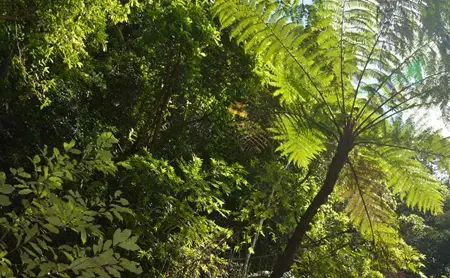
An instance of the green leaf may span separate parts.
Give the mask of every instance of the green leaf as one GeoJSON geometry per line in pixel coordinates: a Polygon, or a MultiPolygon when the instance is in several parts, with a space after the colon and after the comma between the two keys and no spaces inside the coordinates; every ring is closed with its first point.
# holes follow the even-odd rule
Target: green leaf
{"type": "Polygon", "coordinates": [[[99,277],[104,278],[109,278],[112,276],[108,276],[110,275],[106,273],[103,269],[99,268],[95,268],[94,267],[93,272],[99,275],[99,277]]]}
{"type": "Polygon", "coordinates": [[[113,239],[113,245],[117,245],[118,243],[123,241],[122,239],[121,241],[122,232],[121,234],[121,229],[119,228],[114,232],[113,239]]]}
{"type": "Polygon", "coordinates": [[[40,239],[37,239],[39,245],[42,249],[47,250],[48,250],[48,246],[46,242],[40,239]]]}
{"type": "Polygon", "coordinates": [[[118,141],[111,132],[104,132],[98,139],[98,141],[102,142],[102,141],[106,143],[113,144],[119,143],[118,142],[118,141]]]}
{"type": "Polygon", "coordinates": [[[57,177],[64,177],[64,173],[61,171],[56,171],[52,173],[54,174],[53,175],[57,177]]]}
{"type": "Polygon", "coordinates": [[[112,240],[108,240],[104,243],[103,247],[103,251],[105,251],[111,248],[112,244],[112,240]]]}
{"type": "Polygon", "coordinates": [[[8,184],[5,184],[1,185],[0,189],[0,193],[9,194],[10,194],[14,191],[14,187],[12,185],[8,184]]]}
{"type": "Polygon", "coordinates": [[[90,266],[91,265],[89,262],[90,258],[86,257],[81,257],[83,258],[78,258],[73,261],[69,266],[68,268],[71,269],[75,270],[79,270],[84,269],[90,266]]]}
{"type": "Polygon", "coordinates": [[[283,142],[276,150],[281,152],[283,156],[287,156],[290,162],[294,162],[298,167],[307,167],[312,159],[318,155],[321,152],[325,150],[324,143],[324,136],[320,132],[302,127],[302,120],[295,117],[282,116],[276,124],[276,127],[271,130],[276,134],[274,138],[283,142]]]}
{"type": "Polygon", "coordinates": [[[68,143],[63,143],[64,150],[67,152],[68,151],[74,147],[75,146],[75,142],[76,141],[72,140],[68,143]]]}
{"type": "Polygon", "coordinates": [[[104,215],[111,223],[113,221],[113,217],[111,213],[109,212],[105,212],[104,215]]]}
{"type": "Polygon", "coordinates": [[[4,172],[0,172],[0,184],[4,184],[6,181],[6,174],[4,172]]]}
{"type": "Polygon", "coordinates": [[[53,233],[57,234],[59,233],[59,229],[54,226],[51,224],[44,224],[43,227],[47,229],[49,231],[53,233]]]}
{"type": "Polygon", "coordinates": [[[55,226],[63,226],[63,224],[58,217],[54,216],[49,216],[51,217],[46,217],[46,220],[51,224],[55,226]]]}
{"type": "MultiPolygon", "coordinates": [[[[81,275],[76,278],[94,278],[96,277],[92,270],[90,268],[88,271],[84,271],[83,270],[82,275],[81,275]]],[[[85,268],[84,265],[83,263],[83,268],[85,268]]]]}
{"type": "Polygon", "coordinates": [[[122,161],[123,162],[118,162],[117,165],[121,166],[128,170],[134,169],[133,168],[128,162],[122,161]]]}
{"type": "Polygon", "coordinates": [[[38,245],[32,242],[28,243],[31,245],[34,250],[42,256],[43,254],[42,250],[40,249],[38,245]]]}
{"type": "Polygon", "coordinates": [[[0,194],[0,206],[7,206],[11,205],[11,203],[9,197],[5,195],[0,194]]]}
{"type": "Polygon", "coordinates": [[[131,230],[127,229],[126,229],[123,231],[122,232],[120,228],[116,230],[113,236],[113,245],[115,246],[119,244],[120,243],[125,242],[129,238],[131,234],[131,230]]]}
{"type": "Polygon", "coordinates": [[[39,256],[34,252],[29,249],[29,248],[22,246],[21,248],[27,252],[25,253],[27,253],[32,256],[38,258],[39,256]]]}
{"type": "Polygon", "coordinates": [[[26,231],[26,236],[24,242],[24,244],[30,241],[32,237],[33,238],[38,232],[38,224],[34,224],[34,225],[30,230],[26,231]]]}
{"type": "Polygon", "coordinates": [[[128,200],[124,199],[125,198],[120,198],[119,202],[123,205],[129,205],[129,204],[128,200]]]}
{"type": "Polygon", "coordinates": [[[142,273],[142,267],[138,264],[130,261],[124,258],[122,258],[122,263],[121,265],[126,269],[133,273],[138,274],[142,273]]]}
{"type": "Polygon", "coordinates": [[[17,193],[20,195],[25,195],[29,194],[33,192],[33,190],[29,189],[24,189],[22,190],[21,190],[17,193]]]}
{"type": "Polygon", "coordinates": [[[77,155],[81,154],[82,152],[80,150],[76,149],[70,149],[69,152],[74,154],[77,155]]]}
{"type": "Polygon", "coordinates": [[[32,160],[32,161],[34,164],[38,164],[41,160],[40,156],[36,155],[35,155],[32,160]]]}
{"type": "Polygon", "coordinates": [[[121,276],[120,272],[113,268],[108,266],[105,267],[105,268],[108,272],[111,275],[117,278],[120,278],[121,276]]]}
{"type": "Polygon", "coordinates": [[[127,242],[120,243],[118,246],[126,250],[132,251],[136,251],[140,249],[140,247],[136,244],[132,242],[126,241],[127,242]]]}
{"type": "Polygon", "coordinates": [[[70,262],[73,262],[74,261],[74,257],[72,255],[65,251],[62,251],[63,253],[70,262]]]}
{"type": "Polygon", "coordinates": [[[98,252],[100,248],[100,246],[96,244],[94,244],[92,250],[93,248],[93,252],[95,256],[98,252]]]}
{"type": "Polygon", "coordinates": [[[112,158],[112,154],[108,151],[100,149],[100,150],[97,151],[98,155],[102,158],[106,160],[108,160],[112,158]]]}
{"type": "Polygon", "coordinates": [[[82,243],[85,244],[87,240],[87,236],[86,231],[83,227],[80,231],[82,243]]]}
{"type": "Polygon", "coordinates": [[[29,179],[31,178],[31,175],[30,174],[25,172],[22,172],[18,174],[18,176],[29,179]]]}
{"type": "Polygon", "coordinates": [[[112,210],[113,213],[116,217],[117,218],[121,221],[123,221],[123,218],[117,210],[112,210]]]}
{"type": "Polygon", "coordinates": [[[73,177],[71,173],[68,171],[66,171],[65,174],[67,178],[71,181],[73,181],[73,177]]]}

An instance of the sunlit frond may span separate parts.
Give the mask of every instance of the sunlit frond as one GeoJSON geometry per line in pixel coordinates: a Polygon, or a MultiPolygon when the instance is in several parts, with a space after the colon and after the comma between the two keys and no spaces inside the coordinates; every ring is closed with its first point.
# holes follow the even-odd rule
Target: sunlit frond
{"type": "Polygon", "coordinates": [[[300,167],[307,167],[310,161],[320,153],[325,150],[325,136],[319,132],[313,129],[309,129],[304,127],[300,119],[290,116],[285,115],[280,117],[276,125],[272,130],[275,134],[274,138],[282,142],[278,149],[282,154],[288,157],[288,159],[300,167]]]}

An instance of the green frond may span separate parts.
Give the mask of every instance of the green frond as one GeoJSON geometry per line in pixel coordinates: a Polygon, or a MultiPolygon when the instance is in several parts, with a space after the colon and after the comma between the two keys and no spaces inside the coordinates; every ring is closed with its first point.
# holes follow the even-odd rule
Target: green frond
{"type": "MultiPolygon", "coordinates": [[[[422,8],[419,0],[408,6],[403,3],[392,9],[383,9],[383,2],[368,0],[327,0],[314,2],[317,8],[311,25],[302,26],[293,22],[276,1],[267,0],[257,1],[218,0],[214,4],[214,10],[224,28],[231,27],[233,37],[243,44],[246,50],[255,53],[265,67],[270,85],[279,89],[275,92],[284,106],[301,105],[312,111],[322,110],[320,119],[308,122],[327,127],[333,126],[332,133],[339,129],[346,116],[346,111],[355,111],[358,135],[377,124],[389,126],[383,119],[413,105],[409,100],[418,97],[425,98],[437,83],[434,79],[438,71],[443,68],[439,61],[439,52],[431,39],[417,36],[421,23],[402,17],[406,10],[415,15],[422,8]],[[407,30],[404,34],[399,28],[407,30]]],[[[371,155],[386,158],[385,164],[379,164],[385,175],[376,182],[383,182],[409,206],[436,213],[440,211],[443,196],[441,185],[410,150],[382,147],[371,155]]],[[[295,117],[283,116],[274,129],[276,139],[283,142],[278,150],[300,166],[306,166],[312,158],[325,149],[323,135],[302,124],[295,117]]],[[[369,203],[380,202],[379,192],[369,190],[365,193],[369,203]]],[[[355,194],[351,199],[352,211],[361,212],[361,202],[355,194]]],[[[364,224],[362,218],[354,218],[355,223],[364,224]]],[[[384,207],[373,205],[372,209],[380,209],[384,207]]]]}
{"type": "Polygon", "coordinates": [[[394,194],[398,194],[399,198],[409,207],[415,207],[424,212],[428,211],[434,214],[438,213],[442,211],[445,188],[437,178],[431,174],[430,170],[423,165],[417,158],[417,152],[405,149],[387,146],[377,146],[369,149],[373,152],[373,155],[381,158],[380,166],[386,177],[386,184],[391,189],[394,194]]]}
{"type": "Polygon", "coordinates": [[[295,71],[288,67],[281,66],[276,66],[268,65],[269,70],[267,76],[269,79],[269,84],[277,89],[274,93],[274,97],[279,97],[281,104],[287,106],[291,105],[295,105],[295,103],[306,103],[313,104],[317,102],[311,95],[310,91],[314,89],[305,80],[298,77],[295,71]]]}
{"type": "Polygon", "coordinates": [[[363,193],[363,197],[356,191],[349,192],[348,201],[346,208],[346,210],[353,224],[360,229],[361,233],[368,239],[372,239],[372,228],[374,235],[376,242],[379,238],[383,239],[384,237],[379,235],[381,234],[385,235],[386,233],[395,234],[396,223],[395,212],[385,204],[381,196],[375,191],[374,192],[369,188],[363,193]]]}
{"type": "Polygon", "coordinates": [[[414,120],[397,119],[397,120],[385,123],[372,130],[359,139],[363,150],[369,151],[373,157],[378,157],[380,161],[379,165],[381,170],[384,174],[386,183],[393,193],[398,195],[409,207],[415,207],[422,211],[428,211],[432,213],[438,213],[442,211],[444,197],[446,190],[437,175],[439,173],[434,173],[430,170],[435,167],[442,173],[448,173],[450,157],[450,141],[440,136],[439,132],[434,132],[425,128],[420,129],[420,123],[414,120]],[[383,134],[383,138],[380,138],[380,134],[383,134]]]}
{"type": "MultiPolygon", "coordinates": [[[[314,16],[308,19],[311,23],[304,26],[293,21],[290,15],[286,13],[286,5],[274,0],[249,1],[219,0],[214,3],[213,10],[220,20],[224,28],[231,27],[233,37],[243,44],[246,50],[255,53],[271,72],[272,85],[286,84],[286,80],[294,78],[303,83],[301,95],[309,94],[316,104],[322,103],[332,119],[337,112],[353,111],[354,102],[359,97],[367,100],[355,117],[362,125],[371,123],[371,120],[382,114],[386,106],[405,108],[412,103],[406,100],[437,93],[430,88],[437,85],[430,82],[411,84],[434,74],[438,70],[444,68],[439,58],[439,51],[432,39],[417,35],[421,29],[420,20],[411,20],[418,17],[423,6],[422,1],[406,1],[393,6],[391,1],[384,2],[368,0],[327,0],[314,2],[315,8],[314,16]],[[284,67],[282,71],[273,71],[273,67],[284,67]],[[405,87],[409,88],[401,93],[394,93],[405,87]],[[405,19],[404,14],[411,14],[411,18],[405,19]],[[283,74],[291,74],[288,78],[283,74]],[[355,91],[355,81],[358,87],[355,91]],[[370,81],[375,84],[366,84],[370,81]]],[[[299,93],[293,89],[285,90],[276,92],[285,99],[298,99],[299,93]]]]}
{"type": "Polygon", "coordinates": [[[350,159],[349,163],[346,167],[340,182],[343,192],[342,196],[347,200],[346,210],[350,219],[366,238],[376,241],[386,241],[386,238],[391,238],[396,235],[398,226],[393,199],[389,190],[384,183],[385,174],[379,170],[379,163],[378,159],[364,153],[359,152],[355,152],[350,159]],[[389,237],[385,236],[390,233],[389,237]]]}
{"type": "Polygon", "coordinates": [[[281,141],[283,143],[276,149],[283,155],[288,157],[289,161],[300,167],[307,167],[311,160],[315,158],[320,153],[325,150],[325,137],[317,131],[305,127],[305,123],[301,122],[301,120],[291,116],[281,116],[279,120],[271,131],[275,134],[274,139],[281,141]]]}
{"type": "MultiPolygon", "coordinates": [[[[403,164],[399,170],[398,167],[392,167],[392,164],[386,166],[391,168],[387,172],[388,178],[388,182],[394,193],[399,193],[401,199],[405,200],[406,204],[411,207],[416,207],[423,211],[429,211],[432,213],[437,213],[442,212],[443,199],[444,199],[443,193],[444,189],[440,182],[429,173],[429,171],[419,162],[412,159],[403,164]]],[[[399,163],[398,156],[397,159],[392,159],[393,163],[399,163]]],[[[406,155],[405,153],[398,155],[406,155]]]]}
{"type": "MultiPolygon", "coordinates": [[[[244,44],[244,48],[248,51],[252,51],[258,55],[264,64],[277,66],[281,65],[290,69],[283,72],[295,71],[295,76],[313,89],[308,92],[318,99],[321,91],[325,91],[333,78],[323,70],[332,66],[331,60],[320,57],[327,53],[329,48],[335,46],[338,42],[335,31],[330,24],[331,18],[322,18],[321,23],[315,24],[315,28],[306,29],[302,26],[293,22],[279,9],[276,1],[262,1],[251,3],[244,1],[225,1],[219,1],[214,4],[214,9],[224,27],[232,26],[232,36],[244,44]]],[[[279,72],[273,73],[274,78],[283,78],[282,76],[278,76],[279,72]]],[[[337,50],[335,56],[341,53],[337,50]]]]}

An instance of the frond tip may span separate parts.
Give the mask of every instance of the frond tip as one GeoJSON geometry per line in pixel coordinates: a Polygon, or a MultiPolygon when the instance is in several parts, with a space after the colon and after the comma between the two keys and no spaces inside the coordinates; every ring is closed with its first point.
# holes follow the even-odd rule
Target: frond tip
{"type": "Polygon", "coordinates": [[[417,157],[417,153],[413,151],[386,146],[376,146],[363,149],[368,152],[371,157],[377,157],[378,164],[384,176],[383,179],[388,188],[395,194],[409,207],[414,207],[424,212],[428,212],[435,214],[442,212],[443,205],[446,189],[438,179],[432,174],[430,170],[419,161],[417,157]]]}
{"type": "Polygon", "coordinates": [[[410,207],[415,207],[424,212],[428,211],[434,214],[442,212],[444,198],[445,188],[440,181],[435,178],[426,167],[413,157],[411,151],[394,149],[384,151],[384,168],[386,173],[388,186],[391,188],[394,194],[399,194],[400,198],[410,207]]]}

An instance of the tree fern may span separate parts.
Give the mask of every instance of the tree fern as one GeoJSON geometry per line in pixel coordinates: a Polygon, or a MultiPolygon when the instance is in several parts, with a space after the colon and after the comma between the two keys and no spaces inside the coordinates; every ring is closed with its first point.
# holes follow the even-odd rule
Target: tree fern
{"type": "Polygon", "coordinates": [[[426,7],[423,1],[340,0],[323,0],[314,2],[314,12],[301,20],[293,20],[287,6],[271,0],[257,1],[219,0],[214,3],[214,11],[224,28],[231,28],[232,35],[246,50],[255,54],[264,66],[263,72],[269,79],[269,84],[278,88],[275,95],[279,97],[285,111],[274,124],[275,138],[282,142],[278,150],[299,166],[306,167],[311,159],[325,151],[334,153],[322,187],[312,201],[295,230],[284,253],[280,257],[272,277],[280,277],[292,264],[295,251],[306,232],[314,216],[333,191],[341,172],[345,175],[341,183],[348,201],[347,209],[353,222],[366,234],[370,227],[374,240],[376,231],[395,231],[395,225],[390,225],[393,213],[392,208],[385,203],[384,194],[397,196],[409,206],[436,213],[442,209],[443,188],[425,165],[435,164],[447,171],[449,165],[443,147],[449,143],[437,134],[429,136],[401,123],[401,116],[403,111],[414,108],[444,103],[440,89],[450,75],[445,66],[446,61],[434,38],[421,31],[422,10],[426,7]]]}

